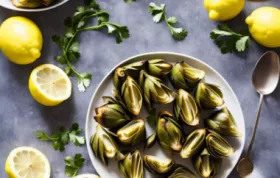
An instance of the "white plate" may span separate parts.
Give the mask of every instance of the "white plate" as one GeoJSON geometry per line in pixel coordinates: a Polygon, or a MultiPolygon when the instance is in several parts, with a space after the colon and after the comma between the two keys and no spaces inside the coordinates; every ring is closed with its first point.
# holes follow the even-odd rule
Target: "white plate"
{"type": "MultiPolygon", "coordinates": [[[[200,69],[204,70],[206,73],[205,82],[216,84],[220,86],[223,93],[226,105],[232,113],[241,132],[242,132],[243,136],[239,138],[232,138],[228,137],[227,139],[236,150],[236,151],[231,157],[224,159],[220,173],[214,177],[220,178],[224,178],[228,176],[231,172],[235,166],[242,152],[244,146],[245,138],[245,125],[242,111],[239,102],[232,89],[222,76],[216,71],[212,68],[203,62],[199,60],[192,57],[181,54],[166,52],[157,52],[155,53],[149,53],[135,56],[125,60],[118,65],[118,66],[122,65],[126,63],[131,63],[136,61],[159,58],[164,59],[168,62],[173,64],[179,61],[184,61],[193,66],[200,69]]],[[[117,164],[115,160],[110,160],[108,167],[102,164],[102,163],[94,154],[91,148],[90,143],[90,137],[95,133],[96,127],[96,123],[93,118],[94,114],[94,108],[101,106],[103,103],[101,96],[111,96],[111,92],[114,88],[112,80],[112,74],[116,67],[111,70],[111,71],[103,80],[97,88],[91,99],[91,101],[88,110],[86,124],[86,139],[88,152],[93,165],[98,173],[102,178],[122,178],[118,170],[117,164]]],[[[164,153],[157,143],[152,149],[145,150],[145,154],[149,154],[161,157],[170,157],[174,159],[176,163],[179,163],[186,166],[194,172],[195,172],[191,163],[190,159],[182,159],[177,155],[168,155],[164,153]]],[[[151,135],[153,131],[148,124],[146,124],[147,136],[151,135]]],[[[141,118],[146,118],[147,114],[145,110],[139,115],[143,117],[141,118]]],[[[146,169],[145,172],[145,177],[155,177],[150,174],[146,169]]],[[[167,110],[173,114],[173,110],[171,106],[168,106],[167,110]]]]}
{"type": "Polygon", "coordinates": [[[12,0],[0,0],[0,6],[4,7],[5,8],[17,11],[34,12],[46,11],[57,7],[69,1],[70,0],[57,0],[57,2],[56,2],[52,5],[48,7],[44,7],[31,9],[25,8],[18,8],[13,5],[11,1],[12,0]]]}

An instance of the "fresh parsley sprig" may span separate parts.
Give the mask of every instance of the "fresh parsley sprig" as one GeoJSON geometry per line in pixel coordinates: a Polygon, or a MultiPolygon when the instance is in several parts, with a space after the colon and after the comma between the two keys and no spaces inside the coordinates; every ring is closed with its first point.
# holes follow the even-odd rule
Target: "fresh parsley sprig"
{"type": "Polygon", "coordinates": [[[136,2],[136,0],[124,0],[125,3],[131,3],[136,2]]]}
{"type": "Polygon", "coordinates": [[[167,18],[165,10],[165,4],[160,4],[162,5],[158,6],[154,3],[152,1],[149,5],[149,10],[148,8],[149,13],[150,13],[154,16],[153,19],[154,22],[157,23],[163,20],[165,21],[168,26],[169,29],[174,39],[179,40],[184,40],[187,35],[188,32],[185,29],[181,28],[177,28],[173,26],[177,23],[177,18],[173,16],[168,18],[167,18]]]}
{"type": "Polygon", "coordinates": [[[228,27],[227,25],[223,24],[224,25],[220,25],[210,33],[210,38],[214,40],[219,48],[221,49],[221,51],[223,54],[228,53],[232,53],[233,51],[242,52],[246,50],[246,49],[250,47],[251,40],[249,35],[247,35],[240,33],[235,32],[228,27]]]}
{"type": "Polygon", "coordinates": [[[81,32],[86,31],[93,31],[100,30],[107,27],[108,34],[112,34],[116,36],[116,42],[121,43],[124,39],[129,38],[129,31],[127,27],[116,24],[109,21],[109,13],[105,11],[101,10],[99,4],[97,4],[95,0],[86,0],[85,2],[86,6],[79,6],[73,16],[74,17],[69,17],[65,19],[64,24],[66,30],[64,36],[53,36],[52,39],[58,46],[62,50],[62,54],[60,56],[56,56],[55,59],[60,63],[66,66],[64,70],[69,75],[72,73],[78,77],[78,87],[79,91],[84,92],[89,86],[91,81],[92,75],[87,72],[83,73],[79,73],[72,64],[72,62],[77,61],[81,56],[79,48],[79,42],[75,39],[81,32]],[[86,26],[87,21],[91,19],[97,19],[97,24],[90,26],[86,26]]]}
{"type": "Polygon", "coordinates": [[[53,142],[52,145],[55,150],[64,151],[65,149],[65,144],[66,146],[69,142],[73,142],[76,146],[80,146],[84,144],[85,144],[85,137],[83,136],[78,136],[82,131],[82,130],[77,123],[75,123],[71,126],[70,130],[66,130],[62,127],[60,127],[58,131],[53,133],[54,134],[49,135],[46,133],[42,131],[37,131],[36,133],[36,137],[41,140],[44,141],[51,141],[53,142]]]}
{"type": "Polygon", "coordinates": [[[84,165],[85,160],[82,155],[83,154],[75,154],[75,156],[74,157],[68,156],[64,158],[65,166],[65,175],[71,177],[72,177],[76,176],[79,171],[84,165]]]}

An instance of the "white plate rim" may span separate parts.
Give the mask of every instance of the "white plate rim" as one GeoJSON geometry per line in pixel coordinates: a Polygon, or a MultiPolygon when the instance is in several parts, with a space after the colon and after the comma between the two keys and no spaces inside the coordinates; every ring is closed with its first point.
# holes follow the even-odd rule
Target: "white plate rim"
{"type": "Polygon", "coordinates": [[[60,6],[68,2],[70,0],[62,0],[62,1],[48,7],[38,8],[38,9],[18,8],[14,6],[13,5],[11,1],[11,6],[6,6],[5,3],[4,4],[2,0],[2,4],[0,1],[0,6],[7,9],[16,11],[27,12],[40,12],[50,10],[60,6]]]}
{"type": "MultiPolygon", "coordinates": [[[[91,161],[91,163],[94,168],[99,175],[98,170],[96,170],[93,164],[93,154],[91,154],[90,137],[88,133],[89,122],[90,121],[88,120],[93,118],[89,118],[94,98],[94,97],[99,90],[99,89],[107,78],[110,77],[113,72],[116,68],[117,67],[129,62],[130,61],[136,58],[153,55],[173,55],[191,59],[195,61],[204,65],[210,69],[217,75],[218,75],[233,95],[234,99],[236,100],[241,111],[242,120],[243,122],[244,128],[247,128],[246,127],[245,121],[242,109],[239,101],[235,93],[232,88],[220,73],[203,61],[202,61],[197,58],[187,55],[181,53],[161,51],[157,51],[159,52],[153,52],[143,53],[127,58],[119,63],[113,67],[101,81],[96,88],[92,96],[91,97],[90,103],[89,103],[87,112],[85,128],[85,134],[87,150],[88,153],[91,161]]],[[[245,129],[244,130],[243,141],[239,149],[241,150],[240,155],[239,153],[238,157],[239,159],[241,155],[245,145],[246,139],[245,134],[246,136],[246,129],[245,129]]],[[[235,167],[235,164],[236,166],[238,160],[237,160],[232,167],[231,171],[225,176],[227,177],[229,176],[235,167]]]]}

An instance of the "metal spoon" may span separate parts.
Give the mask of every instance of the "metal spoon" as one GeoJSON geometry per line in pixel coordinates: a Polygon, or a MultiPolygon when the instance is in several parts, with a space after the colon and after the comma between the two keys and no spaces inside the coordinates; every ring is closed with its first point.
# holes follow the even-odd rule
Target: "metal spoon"
{"type": "Polygon", "coordinates": [[[275,89],[277,86],[279,80],[280,66],[279,61],[279,57],[276,52],[271,51],[267,52],[261,56],[255,67],[252,77],[252,82],[256,91],[260,94],[260,100],[257,113],[255,124],[253,132],[247,153],[246,154],[245,158],[242,158],[237,165],[237,172],[239,173],[240,177],[246,177],[250,175],[253,171],[254,167],[252,162],[251,162],[249,158],[254,140],[258,124],[264,95],[268,95],[272,93],[275,89]]]}

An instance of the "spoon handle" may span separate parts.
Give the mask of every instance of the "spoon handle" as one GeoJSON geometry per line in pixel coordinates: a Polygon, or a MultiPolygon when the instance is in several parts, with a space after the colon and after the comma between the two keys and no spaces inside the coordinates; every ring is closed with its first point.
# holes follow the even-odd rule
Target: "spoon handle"
{"type": "Polygon", "coordinates": [[[255,123],[253,132],[249,146],[246,156],[246,157],[250,157],[249,156],[251,152],[253,143],[254,142],[255,136],[257,129],[259,121],[261,111],[262,105],[262,103],[264,95],[260,94],[260,99],[258,109],[255,123]]]}

